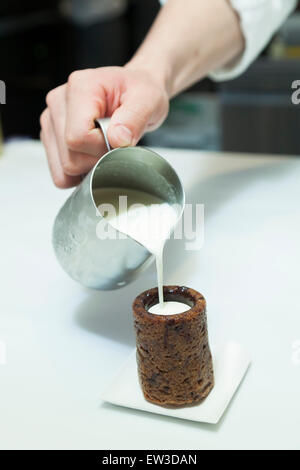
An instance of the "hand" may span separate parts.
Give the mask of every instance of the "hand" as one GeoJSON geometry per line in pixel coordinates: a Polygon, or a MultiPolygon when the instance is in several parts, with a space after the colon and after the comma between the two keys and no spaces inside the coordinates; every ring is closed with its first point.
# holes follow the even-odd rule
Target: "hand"
{"type": "Polygon", "coordinates": [[[46,150],[49,166],[55,185],[61,188],[67,188],[77,185],[83,177],[106,151],[104,140],[100,130],[95,128],[94,119],[105,117],[112,117],[107,133],[110,144],[113,148],[136,145],[144,133],[156,129],[161,124],[168,114],[169,99],[163,83],[146,71],[141,69],[133,69],[124,67],[107,67],[73,72],[70,76],[67,83],[50,91],[46,98],[47,107],[42,114],[40,119],[41,127],[41,138],[46,150]]]}

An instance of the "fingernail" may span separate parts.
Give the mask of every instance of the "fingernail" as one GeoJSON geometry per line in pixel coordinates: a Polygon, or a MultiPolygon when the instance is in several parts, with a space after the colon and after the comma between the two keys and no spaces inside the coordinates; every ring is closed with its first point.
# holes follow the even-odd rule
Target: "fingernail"
{"type": "Polygon", "coordinates": [[[119,147],[123,147],[131,145],[133,138],[132,132],[126,127],[122,125],[116,125],[113,130],[114,137],[118,142],[119,147]]]}

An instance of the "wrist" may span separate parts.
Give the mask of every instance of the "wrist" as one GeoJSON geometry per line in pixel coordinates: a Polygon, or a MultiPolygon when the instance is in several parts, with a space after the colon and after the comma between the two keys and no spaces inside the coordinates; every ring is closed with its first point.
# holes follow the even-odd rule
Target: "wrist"
{"type": "Polygon", "coordinates": [[[139,71],[146,73],[160,88],[162,88],[169,98],[171,98],[172,94],[171,66],[169,68],[168,62],[157,56],[152,56],[150,61],[145,55],[140,54],[135,56],[125,65],[125,69],[139,71]]]}

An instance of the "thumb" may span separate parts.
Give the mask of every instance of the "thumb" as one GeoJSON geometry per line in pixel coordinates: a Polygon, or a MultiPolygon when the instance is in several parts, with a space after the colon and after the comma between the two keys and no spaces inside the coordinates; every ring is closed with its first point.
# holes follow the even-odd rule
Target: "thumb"
{"type": "Polygon", "coordinates": [[[154,106],[138,94],[133,92],[127,92],[123,97],[123,101],[120,107],[116,109],[111,118],[107,133],[109,142],[113,148],[119,147],[132,146],[136,145],[146,130],[154,112],[154,106]]]}

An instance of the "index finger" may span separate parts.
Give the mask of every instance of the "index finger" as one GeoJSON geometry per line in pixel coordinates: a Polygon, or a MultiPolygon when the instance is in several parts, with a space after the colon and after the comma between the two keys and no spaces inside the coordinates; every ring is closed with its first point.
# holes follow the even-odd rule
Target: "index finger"
{"type": "Polygon", "coordinates": [[[89,71],[82,72],[74,72],[70,75],[67,87],[66,115],[65,138],[68,148],[77,152],[81,152],[95,156],[105,153],[106,148],[103,136],[95,126],[95,120],[105,116],[106,108],[106,98],[104,89],[98,86],[96,91],[95,86],[92,80],[88,80],[84,74],[89,71]]]}

